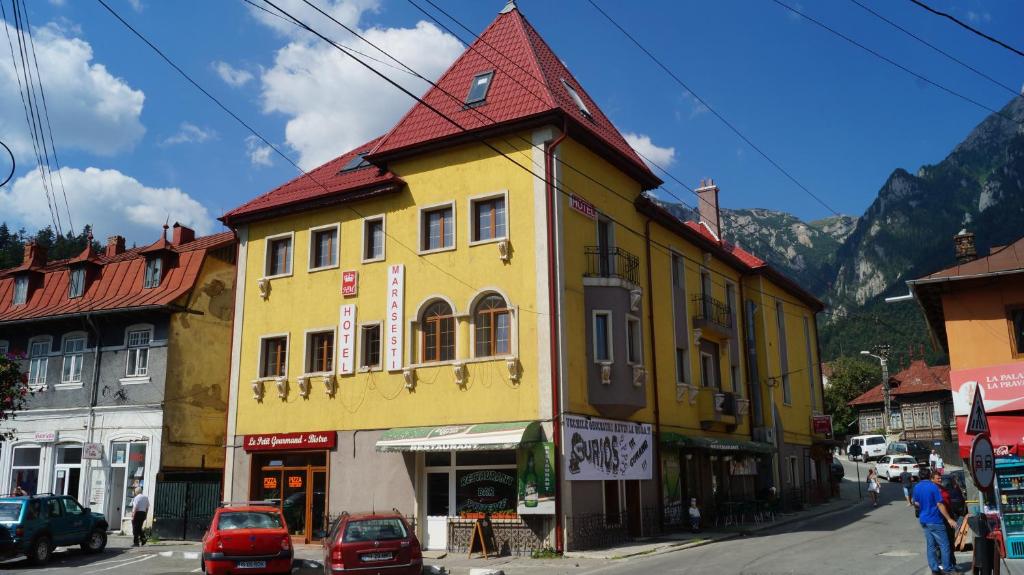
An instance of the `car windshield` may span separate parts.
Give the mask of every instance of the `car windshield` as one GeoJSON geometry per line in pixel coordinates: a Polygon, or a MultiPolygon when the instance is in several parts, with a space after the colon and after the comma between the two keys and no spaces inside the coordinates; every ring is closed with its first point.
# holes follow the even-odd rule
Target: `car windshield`
{"type": "Polygon", "coordinates": [[[889,448],[891,451],[898,452],[906,452],[907,450],[907,446],[902,444],[890,444],[889,448]]]}
{"type": "Polygon", "coordinates": [[[20,517],[22,505],[24,505],[19,501],[5,501],[0,503],[0,521],[18,521],[20,517]]]}
{"type": "Polygon", "coordinates": [[[403,522],[398,518],[375,519],[352,521],[347,524],[343,538],[343,542],[376,541],[403,539],[408,536],[403,522]]]}
{"type": "Polygon", "coordinates": [[[279,513],[275,512],[237,511],[237,512],[222,513],[219,518],[217,526],[219,530],[256,529],[277,529],[282,528],[282,524],[279,513]]]}

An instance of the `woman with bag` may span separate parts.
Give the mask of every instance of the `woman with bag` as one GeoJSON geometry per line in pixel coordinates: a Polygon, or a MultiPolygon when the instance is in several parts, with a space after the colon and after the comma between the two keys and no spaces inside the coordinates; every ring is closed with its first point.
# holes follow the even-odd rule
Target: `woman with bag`
{"type": "Polygon", "coordinates": [[[877,508],[878,504],[878,495],[879,497],[880,486],[875,468],[869,469],[866,481],[867,485],[867,490],[872,501],[872,505],[877,508]]]}

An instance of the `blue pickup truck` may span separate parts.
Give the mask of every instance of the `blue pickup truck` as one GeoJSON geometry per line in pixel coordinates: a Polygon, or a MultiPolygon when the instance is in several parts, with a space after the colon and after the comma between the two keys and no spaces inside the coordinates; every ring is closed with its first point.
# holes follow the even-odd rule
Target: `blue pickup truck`
{"type": "Polygon", "coordinates": [[[45,564],[50,558],[54,548],[80,545],[83,551],[94,553],[102,552],[106,546],[108,525],[104,516],[80,505],[72,496],[42,494],[41,495],[0,497],[0,560],[24,555],[34,564],[45,564]]]}

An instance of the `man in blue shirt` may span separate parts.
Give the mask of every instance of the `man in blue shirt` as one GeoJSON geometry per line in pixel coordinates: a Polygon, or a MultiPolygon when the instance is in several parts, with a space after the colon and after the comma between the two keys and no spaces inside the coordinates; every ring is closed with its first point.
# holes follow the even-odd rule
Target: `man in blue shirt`
{"type": "Polygon", "coordinates": [[[955,528],[956,524],[943,502],[941,490],[941,475],[933,471],[929,473],[929,480],[922,480],[913,490],[913,502],[919,509],[919,520],[923,530],[926,544],[926,556],[932,573],[955,573],[959,571],[952,563],[950,546],[944,522],[955,528]],[[942,567],[940,568],[936,559],[936,547],[941,557],[942,567]]]}

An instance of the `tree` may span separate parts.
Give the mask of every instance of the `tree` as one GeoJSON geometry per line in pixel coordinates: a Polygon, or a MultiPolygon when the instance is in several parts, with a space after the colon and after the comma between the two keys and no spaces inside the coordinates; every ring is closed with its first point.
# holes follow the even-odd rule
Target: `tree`
{"type": "MultiPolygon", "coordinates": [[[[63,236],[56,234],[49,225],[32,235],[21,229],[17,232],[12,232],[6,223],[0,223],[0,269],[14,267],[22,264],[24,245],[29,241],[34,241],[40,246],[47,250],[47,260],[52,261],[74,257],[81,253],[87,244],[91,226],[87,225],[83,227],[81,232],[77,234],[69,231],[63,236]]],[[[102,245],[93,239],[92,246],[98,251],[102,251],[102,245]]]]}
{"type": "MultiPolygon", "coordinates": [[[[16,412],[23,409],[31,392],[28,386],[27,374],[22,371],[17,362],[8,356],[0,355],[0,424],[14,417],[16,412]]],[[[0,439],[13,439],[12,431],[0,429],[0,439]]]]}
{"type": "Polygon", "coordinates": [[[865,361],[859,358],[841,357],[831,363],[833,371],[833,376],[829,378],[829,386],[824,390],[825,411],[833,416],[833,430],[835,438],[847,435],[855,430],[857,417],[855,411],[846,404],[881,382],[880,366],[865,361]]]}

